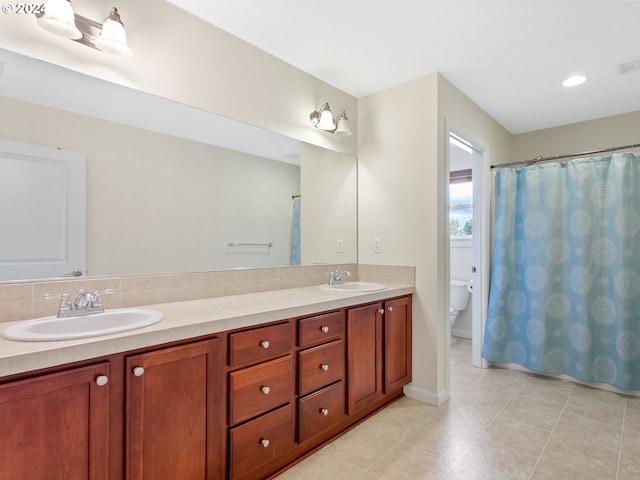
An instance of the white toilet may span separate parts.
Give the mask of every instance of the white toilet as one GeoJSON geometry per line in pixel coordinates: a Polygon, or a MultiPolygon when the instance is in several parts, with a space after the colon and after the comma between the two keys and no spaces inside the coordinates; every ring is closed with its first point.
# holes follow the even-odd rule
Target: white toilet
{"type": "MultiPolygon", "coordinates": [[[[467,308],[469,297],[469,292],[471,289],[471,281],[467,281],[451,279],[450,282],[450,312],[449,316],[450,326],[450,330],[453,331],[453,327],[456,319],[459,313],[467,308]]],[[[455,340],[455,339],[452,334],[450,341],[452,344],[455,340]]]]}

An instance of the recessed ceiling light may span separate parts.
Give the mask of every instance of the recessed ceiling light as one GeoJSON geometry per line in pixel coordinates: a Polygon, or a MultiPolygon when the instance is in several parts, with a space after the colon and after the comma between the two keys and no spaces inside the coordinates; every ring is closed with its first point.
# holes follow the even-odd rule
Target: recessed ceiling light
{"type": "Polygon", "coordinates": [[[574,75],[562,81],[562,85],[566,87],[570,87],[577,86],[585,82],[587,78],[583,75],[574,75]]]}

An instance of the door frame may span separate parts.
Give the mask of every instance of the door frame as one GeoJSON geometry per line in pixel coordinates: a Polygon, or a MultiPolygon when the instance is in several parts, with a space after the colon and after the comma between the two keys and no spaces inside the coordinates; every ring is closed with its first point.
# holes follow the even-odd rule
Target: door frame
{"type": "Polygon", "coordinates": [[[473,207],[473,225],[472,248],[473,261],[472,274],[473,285],[472,304],[472,366],[480,368],[488,368],[491,364],[482,358],[482,345],[487,315],[490,271],[490,209],[491,175],[488,146],[483,142],[467,132],[462,132],[454,127],[449,127],[447,131],[446,144],[447,168],[449,168],[449,141],[451,133],[462,139],[470,145],[472,149],[473,207]]]}

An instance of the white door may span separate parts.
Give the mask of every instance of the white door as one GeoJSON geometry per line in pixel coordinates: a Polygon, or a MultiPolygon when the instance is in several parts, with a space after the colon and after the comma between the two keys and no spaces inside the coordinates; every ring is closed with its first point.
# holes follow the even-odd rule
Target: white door
{"type": "Polygon", "coordinates": [[[86,159],[84,154],[60,149],[0,139],[0,281],[50,278],[82,275],[86,269],[86,159]]]}
{"type": "Polygon", "coordinates": [[[490,170],[484,150],[474,145],[473,150],[473,165],[472,169],[473,187],[473,259],[472,276],[473,280],[472,313],[473,322],[472,333],[472,365],[481,368],[488,368],[489,364],[481,355],[487,314],[490,265],[490,238],[489,234],[490,220],[490,170]]]}

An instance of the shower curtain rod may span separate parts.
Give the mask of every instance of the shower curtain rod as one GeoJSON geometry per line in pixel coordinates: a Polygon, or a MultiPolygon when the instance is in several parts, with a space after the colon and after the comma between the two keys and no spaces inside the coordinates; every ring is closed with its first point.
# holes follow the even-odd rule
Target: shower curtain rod
{"type": "Polygon", "coordinates": [[[498,165],[492,165],[490,169],[522,165],[529,166],[541,162],[566,158],[570,158],[608,152],[627,149],[638,148],[640,147],[640,143],[606,148],[603,149],[593,150],[578,153],[567,154],[545,157],[539,156],[534,159],[517,161],[498,165]]]}

